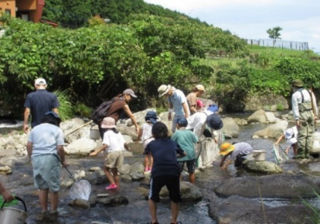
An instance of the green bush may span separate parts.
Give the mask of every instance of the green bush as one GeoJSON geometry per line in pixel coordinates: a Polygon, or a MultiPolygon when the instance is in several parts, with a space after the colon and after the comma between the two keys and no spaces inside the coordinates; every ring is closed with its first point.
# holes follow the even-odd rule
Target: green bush
{"type": "Polygon", "coordinates": [[[57,96],[59,103],[59,115],[62,120],[66,120],[72,118],[74,115],[73,105],[71,101],[70,102],[69,94],[65,91],[60,91],[58,90],[54,92],[57,96]]]}

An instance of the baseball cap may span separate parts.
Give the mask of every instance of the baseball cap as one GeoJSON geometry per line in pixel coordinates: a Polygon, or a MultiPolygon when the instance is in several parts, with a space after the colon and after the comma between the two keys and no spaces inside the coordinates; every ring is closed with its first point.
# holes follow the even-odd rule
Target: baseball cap
{"type": "Polygon", "coordinates": [[[61,121],[61,119],[58,114],[52,111],[49,111],[45,113],[45,116],[51,116],[61,121]]]}
{"type": "Polygon", "coordinates": [[[130,89],[125,89],[123,92],[123,94],[129,95],[133,97],[133,98],[137,98],[137,97],[132,89],[128,88],[130,89]]]}
{"type": "Polygon", "coordinates": [[[37,78],[34,83],[36,85],[47,85],[46,80],[43,78],[37,78]]]}
{"type": "Polygon", "coordinates": [[[154,111],[148,111],[145,117],[146,122],[147,121],[149,121],[153,124],[155,124],[157,121],[157,113],[154,111]]]}
{"type": "Polygon", "coordinates": [[[188,122],[186,118],[180,118],[177,120],[177,124],[182,127],[186,127],[188,124],[188,122]]]}

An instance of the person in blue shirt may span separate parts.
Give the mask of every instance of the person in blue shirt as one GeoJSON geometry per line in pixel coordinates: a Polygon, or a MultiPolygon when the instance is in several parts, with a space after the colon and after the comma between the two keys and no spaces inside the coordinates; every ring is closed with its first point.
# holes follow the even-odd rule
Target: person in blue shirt
{"type": "Polygon", "coordinates": [[[174,135],[170,138],[175,141],[185,153],[187,155],[182,158],[178,158],[178,160],[180,168],[180,174],[183,170],[185,162],[186,164],[188,169],[189,177],[189,181],[192,183],[196,182],[195,181],[195,164],[196,160],[195,145],[198,141],[198,140],[197,136],[190,130],[185,128],[188,124],[188,121],[184,118],[182,118],[177,121],[177,128],[178,130],[173,134],[174,135]]]}
{"type": "Polygon", "coordinates": [[[169,192],[169,196],[171,201],[171,223],[176,224],[179,211],[179,202],[181,201],[180,188],[180,180],[179,176],[180,172],[179,166],[177,160],[177,152],[182,156],[186,155],[184,153],[173,140],[170,139],[168,135],[168,129],[166,125],[162,122],[158,122],[153,125],[152,129],[152,133],[155,139],[148,144],[146,148],[146,152],[151,154],[153,158],[153,165],[151,173],[150,184],[149,198],[148,202],[153,224],[158,223],[156,211],[156,202],[159,202],[159,194],[162,187],[166,186],[169,192]]]}

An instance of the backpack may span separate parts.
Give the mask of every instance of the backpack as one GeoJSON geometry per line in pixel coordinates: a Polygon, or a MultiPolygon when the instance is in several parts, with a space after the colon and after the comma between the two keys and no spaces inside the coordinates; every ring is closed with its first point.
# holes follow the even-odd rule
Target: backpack
{"type": "Polygon", "coordinates": [[[91,118],[93,121],[95,123],[99,125],[103,119],[107,114],[107,113],[111,106],[114,101],[113,98],[112,100],[106,101],[105,101],[98,106],[94,111],[91,116],[91,118]]]}

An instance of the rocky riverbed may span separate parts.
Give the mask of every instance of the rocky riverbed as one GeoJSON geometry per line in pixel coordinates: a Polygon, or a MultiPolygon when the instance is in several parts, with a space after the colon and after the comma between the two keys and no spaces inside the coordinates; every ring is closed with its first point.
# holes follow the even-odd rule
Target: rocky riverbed
{"type": "MultiPolygon", "coordinates": [[[[65,171],[62,172],[62,186],[60,202],[59,216],[54,219],[44,221],[38,221],[39,204],[32,178],[32,167],[26,156],[25,144],[27,136],[18,131],[11,132],[0,137],[0,173],[0,179],[11,191],[20,196],[25,200],[29,209],[27,223],[87,223],[134,223],[147,223],[150,219],[146,198],[148,190],[148,183],[149,177],[143,173],[141,149],[141,144],[135,142],[136,134],[129,120],[118,123],[118,128],[126,137],[131,146],[132,151],[127,153],[124,166],[121,172],[121,186],[119,191],[106,192],[104,188],[108,183],[100,167],[103,161],[101,156],[94,158],[88,158],[87,155],[90,150],[100,144],[100,140],[91,139],[94,127],[86,126],[71,134],[66,136],[66,151],[70,154],[66,157],[71,171],[79,179],[86,179],[92,184],[92,193],[88,203],[78,202],[72,202],[68,196],[69,188],[73,182],[65,171]]],[[[225,171],[220,170],[217,157],[214,162],[209,165],[198,170],[196,174],[196,185],[188,184],[186,174],[181,185],[183,200],[179,219],[183,224],[240,223],[311,223],[315,215],[302,201],[318,207],[319,201],[314,192],[320,193],[320,161],[317,159],[299,162],[290,160],[280,165],[280,173],[243,171],[239,172],[232,167],[225,171]]],[[[276,132],[281,133],[288,125],[289,114],[269,114],[262,111],[258,111],[249,117],[239,118],[232,116],[222,116],[225,124],[223,132],[232,141],[246,141],[252,144],[255,149],[266,149],[268,162],[274,162],[271,148],[276,132]]],[[[169,223],[170,210],[167,195],[164,190],[158,212],[160,223],[169,223]]],[[[85,123],[85,120],[76,118],[65,122],[61,126],[66,134],[85,123]]],[[[136,114],[138,121],[143,122],[145,111],[136,114]]],[[[165,123],[170,123],[165,120],[166,114],[159,115],[165,123]]]]}

